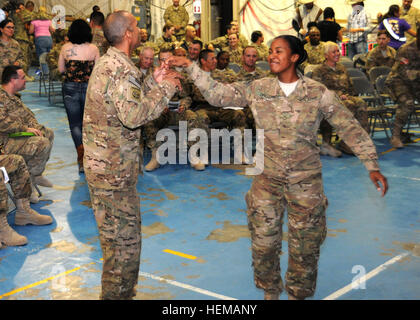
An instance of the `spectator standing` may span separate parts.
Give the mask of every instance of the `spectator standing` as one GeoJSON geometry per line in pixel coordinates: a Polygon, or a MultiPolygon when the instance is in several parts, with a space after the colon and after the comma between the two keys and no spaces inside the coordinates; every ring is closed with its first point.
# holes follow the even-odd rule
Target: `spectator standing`
{"type": "Polygon", "coordinates": [[[321,34],[321,41],[324,42],[330,41],[335,42],[341,42],[342,40],[342,28],[335,20],[335,13],[332,7],[326,7],[323,13],[324,20],[319,22],[317,24],[321,34]]]}

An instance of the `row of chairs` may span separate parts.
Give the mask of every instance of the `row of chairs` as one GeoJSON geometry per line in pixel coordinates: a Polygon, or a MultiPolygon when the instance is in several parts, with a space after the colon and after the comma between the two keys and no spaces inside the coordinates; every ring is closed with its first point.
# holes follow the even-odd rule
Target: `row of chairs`
{"type": "Polygon", "coordinates": [[[39,61],[40,68],[39,79],[39,96],[42,96],[42,90],[43,88],[45,93],[48,97],[49,104],[55,104],[55,98],[60,95],[64,101],[62,86],[62,82],[56,79],[54,79],[51,72],[44,72],[44,70],[48,70],[48,65],[46,60],[47,56],[47,52],[40,54],[39,61]],[[48,83],[48,88],[47,86],[48,83]]]}

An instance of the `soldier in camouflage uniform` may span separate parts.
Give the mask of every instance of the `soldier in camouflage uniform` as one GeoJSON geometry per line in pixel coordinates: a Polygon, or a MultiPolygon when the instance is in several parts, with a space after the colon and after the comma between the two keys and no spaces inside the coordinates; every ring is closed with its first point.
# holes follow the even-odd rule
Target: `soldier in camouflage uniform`
{"type": "Polygon", "coordinates": [[[203,42],[200,38],[196,36],[196,30],[194,26],[192,25],[187,25],[186,29],[186,33],[184,38],[180,41],[180,45],[178,45],[186,51],[188,51],[188,48],[190,44],[191,44],[193,40],[199,40],[202,42],[203,42]]]}
{"type": "Polygon", "coordinates": [[[322,64],[325,60],[325,55],[324,42],[320,41],[321,36],[318,28],[312,27],[309,32],[309,42],[304,45],[304,47],[308,55],[308,59],[302,64],[302,68],[304,68],[304,73],[311,71],[318,65],[322,64]]]}
{"type": "Polygon", "coordinates": [[[175,27],[173,25],[165,24],[163,28],[163,33],[161,37],[156,40],[156,44],[160,50],[164,49],[169,50],[174,49],[177,44],[177,39],[174,35],[175,31],[175,27]]]}
{"type": "Polygon", "coordinates": [[[239,33],[238,25],[236,24],[231,24],[227,26],[227,34],[223,36],[217,38],[209,42],[215,48],[217,48],[221,50],[224,48],[229,46],[229,36],[232,34],[237,34],[238,36],[239,42],[239,46],[243,48],[244,47],[248,46],[248,41],[243,35],[239,33]]]}
{"type": "MultiPolygon", "coordinates": [[[[359,122],[362,128],[369,133],[369,125],[367,109],[368,107],[364,100],[355,96],[352,81],[344,65],[338,62],[340,58],[340,52],[337,44],[329,41],[325,43],[325,55],[326,59],[323,64],[314,69],[312,76],[312,79],[316,80],[322,83],[330,90],[334,91],[359,122]]],[[[325,122],[321,128],[321,132],[327,143],[330,143],[332,132],[331,126],[324,126],[325,122]]],[[[342,151],[348,154],[353,154],[352,150],[341,140],[337,147],[340,151],[342,151]]],[[[333,150],[332,150],[331,156],[341,156],[333,150]]]]}
{"type": "Polygon", "coordinates": [[[16,11],[14,15],[13,14],[13,19],[15,27],[14,39],[18,40],[25,62],[25,66],[24,70],[26,74],[31,63],[30,40],[26,29],[26,25],[32,21],[33,16],[31,12],[25,8],[16,11]]]}
{"type": "MultiPolygon", "coordinates": [[[[412,29],[416,30],[420,25],[420,9],[413,7],[412,4],[413,0],[402,0],[402,6],[400,9],[400,14],[399,18],[405,20],[410,25],[412,29]]],[[[415,37],[407,32],[406,31],[405,35],[407,39],[407,44],[417,38],[415,38],[415,37]]]]}
{"type": "MultiPolygon", "coordinates": [[[[29,171],[31,174],[33,183],[47,187],[53,187],[52,183],[42,176],[47,162],[50,156],[51,151],[54,138],[54,132],[37,121],[33,112],[27,107],[23,103],[20,99],[15,96],[17,92],[25,88],[25,76],[22,68],[14,66],[7,66],[4,70],[3,81],[0,91],[0,144],[5,154],[16,154],[20,155],[24,158],[29,171]],[[34,136],[13,137],[9,136],[20,132],[32,132],[34,136]]],[[[33,196],[36,196],[36,190],[33,190],[33,196]]],[[[31,202],[38,202],[35,197],[31,202]]]]}
{"type": "Polygon", "coordinates": [[[143,75],[135,66],[130,58],[132,52],[139,43],[139,31],[135,17],[126,11],[117,11],[107,17],[104,24],[104,33],[111,46],[105,55],[100,58],[91,75],[87,91],[83,125],[84,166],[94,212],[99,231],[100,242],[103,254],[102,289],[101,299],[132,299],[136,294],[135,289],[138,279],[141,245],[141,227],[140,202],[136,188],[140,164],[142,163],[140,148],[141,131],[139,127],[149,121],[156,119],[167,106],[169,100],[174,94],[179,82],[170,70],[157,69],[152,77],[147,77],[143,82],[143,75]]]}
{"type": "Polygon", "coordinates": [[[219,79],[223,79],[222,82],[232,83],[232,82],[236,81],[237,75],[238,74],[228,67],[230,60],[230,55],[228,52],[224,51],[220,51],[217,55],[217,64],[216,68],[212,72],[212,77],[215,78],[219,79]]]}
{"type": "MultiPolygon", "coordinates": [[[[242,65],[240,70],[237,74],[236,81],[245,81],[249,83],[255,80],[268,76],[268,72],[264,71],[256,66],[256,62],[258,59],[258,53],[255,47],[251,46],[247,46],[249,47],[244,48],[242,58],[242,65]]],[[[244,111],[246,117],[247,127],[253,129],[255,132],[255,123],[251,109],[247,106],[244,111]]]]}
{"type": "Polygon", "coordinates": [[[159,49],[155,42],[148,41],[149,38],[148,33],[146,29],[140,29],[140,42],[139,47],[136,48],[133,52],[133,57],[139,57],[141,52],[144,47],[149,47],[153,48],[154,52],[154,55],[157,55],[159,53],[159,49]]]}
{"type": "Polygon", "coordinates": [[[165,24],[171,25],[175,27],[175,36],[178,41],[182,41],[181,40],[185,35],[185,29],[189,21],[189,16],[184,6],[179,5],[180,0],[173,0],[173,4],[166,9],[164,13],[164,18],[165,24]]]}
{"type": "Polygon", "coordinates": [[[51,80],[61,81],[63,80],[61,74],[58,69],[58,62],[60,53],[63,46],[68,40],[67,34],[67,30],[63,29],[57,29],[53,34],[53,47],[47,55],[46,59],[48,66],[51,80]]]}
{"type": "Polygon", "coordinates": [[[97,12],[93,12],[90,17],[90,26],[92,30],[92,39],[91,43],[95,44],[98,47],[100,55],[101,56],[106,53],[107,49],[109,48],[109,44],[104,35],[102,27],[105,19],[104,14],[98,11],[97,12]]]}
{"type": "Polygon", "coordinates": [[[12,38],[14,33],[14,24],[11,19],[7,19],[0,22],[0,30],[1,34],[0,39],[0,76],[4,68],[9,65],[17,65],[21,66],[24,70],[27,69],[25,58],[23,54],[19,44],[16,40],[12,38]]]}
{"type": "MultiPolygon", "coordinates": [[[[239,129],[243,135],[246,124],[246,117],[244,111],[240,109],[230,109],[228,104],[225,108],[219,108],[212,106],[202,94],[198,87],[192,84],[192,97],[194,109],[201,119],[202,118],[208,126],[213,122],[223,122],[227,124],[230,130],[235,129],[239,129]]],[[[199,58],[201,69],[208,73],[212,78],[224,83],[229,83],[232,79],[219,72],[215,72],[217,61],[213,51],[206,49],[201,51],[199,58]]],[[[236,159],[236,162],[243,162],[243,159],[236,159]]]]}
{"type": "Polygon", "coordinates": [[[387,66],[391,68],[394,64],[396,55],[396,50],[388,45],[390,41],[390,37],[389,33],[385,30],[379,30],[377,36],[377,41],[378,45],[372,50],[368,53],[367,58],[366,69],[368,72],[371,68],[379,66],[387,66]]]}
{"type": "MultiPolygon", "coordinates": [[[[398,105],[395,117],[391,141],[392,146],[396,148],[403,148],[404,146],[401,140],[401,133],[402,129],[415,109],[415,100],[420,101],[420,38],[418,37],[416,41],[413,41],[404,45],[398,50],[395,63],[386,81],[386,85],[392,98],[398,105]]],[[[416,31],[420,33],[420,26],[416,31]]]]}
{"type": "MultiPolygon", "coordinates": [[[[53,220],[50,216],[45,215],[41,215],[30,207],[29,200],[32,191],[31,188],[31,178],[26,166],[25,161],[21,156],[14,154],[9,155],[0,155],[0,167],[4,167],[6,170],[8,175],[11,188],[16,201],[15,225],[25,225],[29,224],[38,225],[44,225],[51,224],[53,220]]],[[[17,233],[7,224],[8,196],[4,183],[5,183],[2,172],[0,172],[0,244],[2,243],[8,246],[15,246],[27,244],[27,238],[17,233]]]]}
{"type": "Polygon", "coordinates": [[[257,287],[264,289],[266,299],[278,299],[280,293],[283,289],[279,258],[281,251],[283,214],[287,207],[288,223],[289,266],[286,275],[286,288],[290,299],[302,299],[312,296],[315,290],[320,246],[324,240],[327,232],[325,211],[327,206],[327,200],[323,191],[321,161],[316,143],[319,124],[322,119],[329,121],[336,129],[340,135],[359,157],[367,169],[374,184],[380,190],[379,181],[382,185],[382,197],[388,189],[385,177],[380,173],[374,144],[367,133],[342,104],[337,95],[318,82],[297,74],[295,67],[305,59],[303,46],[298,38],[291,36],[280,36],[272,42],[269,59],[272,73],[276,74],[277,78],[263,78],[250,83],[238,82],[231,84],[222,84],[215,81],[207,74],[195,65],[186,60],[173,60],[172,65],[185,66],[187,72],[208,101],[213,105],[250,106],[255,118],[257,129],[264,129],[264,172],[254,178],[252,185],[246,196],[248,223],[251,232],[254,279],[257,287]],[[295,88],[291,88],[285,84],[293,84],[295,88]]]}
{"type": "Polygon", "coordinates": [[[269,48],[263,43],[264,41],[264,37],[261,31],[254,31],[251,35],[251,40],[252,44],[256,49],[258,53],[258,60],[266,61],[269,53],[269,48]]]}
{"type": "MultiPolygon", "coordinates": [[[[175,111],[170,109],[163,112],[160,117],[144,125],[143,133],[144,132],[147,147],[151,150],[152,154],[151,160],[145,167],[145,171],[152,171],[160,167],[157,157],[157,150],[163,142],[157,141],[156,137],[159,130],[172,125],[177,126],[180,121],[187,121],[188,131],[197,128],[208,130],[204,120],[195,112],[189,109],[192,103],[191,94],[191,85],[187,82],[187,77],[184,73],[184,79],[181,80],[182,90],[174,95],[169,104],[171,106],[177,107],[175,111]]],[[[159,64],[163,64],[168,58],[172,56],[172,51],[168,50],[161,50],[159,54],[159,64]]],[[[196,170],[201,171],[205,169],[205,164],[200,162],[198,158],[191,161],[191,166],[196,170]]],[[[178,47],[176,55],[179,56],[186,56],[186,51],[178,47]]],[[[197,142],[194,141],[188,141],[188,147],[190,147],[197,142]]]]}
{"type": "Polygon", "coordinates": [[[241,64],[242,60],[242,52],[243,50],[241,46],[240,48],[238,35],[235,33],[229,35],[229,44],[227,47],[223,47],[222,50],[228,52],[230,55],[230,62],[232,63],[241,64]]]}

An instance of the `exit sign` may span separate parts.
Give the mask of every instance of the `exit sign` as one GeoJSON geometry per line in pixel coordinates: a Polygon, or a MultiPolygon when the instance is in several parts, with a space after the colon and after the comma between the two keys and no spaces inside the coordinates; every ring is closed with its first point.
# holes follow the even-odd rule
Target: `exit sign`
{"type": "Polygon", "coordinates": [[[201,0],[195,0],[193,3],[193,13],[195,14],[199,14],[203,13],[201,11],[201,0]]]}

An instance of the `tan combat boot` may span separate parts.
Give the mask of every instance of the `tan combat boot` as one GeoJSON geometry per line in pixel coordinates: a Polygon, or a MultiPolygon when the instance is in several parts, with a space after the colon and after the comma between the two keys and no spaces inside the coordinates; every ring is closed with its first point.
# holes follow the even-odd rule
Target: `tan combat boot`
{"type": "Polygon", "coordinates": [[[392,131],[392,136],[390,140],[392,147],[397,148],[403,148],[404,146],[403,142],[401,140],[401,136],[402,126],[401,126],[398,124],[399,122],[395,123],[392,131]]]}
{"type": "Polygon", "coordinates": [[[19,234],[14,230],[12,229],[8,223],[7,218],[7,214],[0,214],[0,247],[2,242],[4,244],[7,246],[18,246],[27,244],[28,242],[26,237],[19,234]]]}
{"type": "Polygon", "coordinates": [[[42,215],[37,212],[30,207],[29,201],[26,197],[26,199],[16,199],[16,206],[15,225],[25,225],[29,224],[36,225],[44,225],[50,224],[54,221],[50,216],[46,215],[42,215]]]}
{"type": "Polygon", "coordinates": [[[148,171],[153,171],[160,167],[160,165],[157,160],[157,149],[153,149],[152,151],[152,155],[151,159],[147,165],[145,166],[145,170],[148,171]]]}
{"type": "Polygon", "coordinates": [[[35,204],[39,202],[38,192],[37,190],[31,182],[32,190],[32,192],[29,199],[30,203],[35,204]]]}
{"type": "Polygon", "coordinates": [[[35,184],[40,186],[52,188],[53,186],[53,184],[46,178],[40,175],[39,176],[35,176],[33,181],[34,181],[35,184]]]}
{"type": "Polygon", "coordinates": [[[276,292],[264,291],[264,300],[279,300],[279,292],[276,292]]]}

